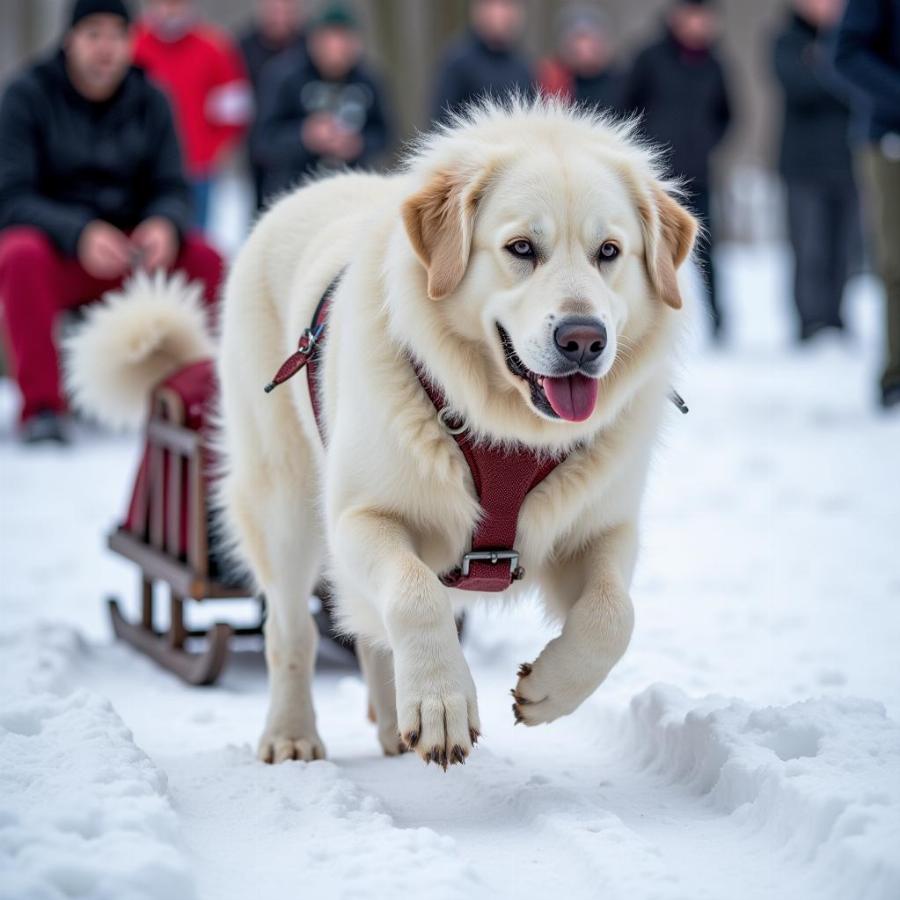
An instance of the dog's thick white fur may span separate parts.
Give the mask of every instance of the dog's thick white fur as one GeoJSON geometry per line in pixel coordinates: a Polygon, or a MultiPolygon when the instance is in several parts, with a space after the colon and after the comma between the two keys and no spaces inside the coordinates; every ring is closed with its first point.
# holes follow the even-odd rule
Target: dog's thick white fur
{"type": "Polygon", "coordinates": [[[506,593],[538,590],[562,629],[532,663],[522,665],[514,691],[516,717],[533,726],[570,713],[599,686],[626,649],[634,621],[629,589],[636,552],[639,507],[683,314],[676,271],[691,252],[697,225],[661,177],[654,153],[633,138],[632,128],[550,102],[482,106],[422,142],[399,176],[343,174],[309,184],[281,200],[260,220],[235,261],[225,290],[218,364],[221,389],[223,475],[218,499],[236,552],[267,597],[266,652],[271,682],[270,709],[258,753],[266,761],[324,756],[310,693],[317,637],[307,600],[323,570],[333,585],[341,623],[357,640],[383,750],[391,755],[407,747],[443,764],[465,761],[481,729],[475,687],[457,637],[453,614],[474,595],[445,588],[437,576],[457,565],[469,546],[480,508],[465,460],[418,381],[411,358],[423,365],[477,441],[524,443],[545,454],[570,454],[525,500],[515,541],[527,576],[506,593]],[[343,272],[333,301],[320,377],[328,452],[322,447],[303,374],[267,395],[262,390],[297,344],[327,286],[343,272]],[[544,378],[563,374],[556,327],[574,317],[606,326],[606,347],[590,367],[589,389],[572,408],[548,401],[544,378]]]}
{"type": "Polygon", "coordinates": [[[221,499],[236,546],[268,597],[266,641],[271,684],[270,712],[258,752],[267,761],[323,755],[310,692],[317,635],[306,602],[324,564],[333,583],[341,622],[358,639],[382,746],[388,754],[413,746],[426,761],[463,762],[480,730],[476,690],[457,638],[453,611],[472,595],[444,588],[437,575],[455,566],[468,549],[479,509],[469,471],[453,438],[441,426],[409,360],[416,358],[440,387],[477,440],[523,443],[550,453],[572,453],[524,502],[516,541],[527,576],[513,591],[539,590],[563,628],[518,678],[516,714],[531,726],[571,713],[602,682],[628,645],[634,616],[628,590],[636,554],[638,514],[647,465],[666,394],[682,304],[675,271],[690,253],[697,225],[660,180],[654,154],[633,139],[630,128],[551,103],[505,106],[484,105],[423,142],[401,176],[344,174],[310,184],[285,198],[262,218],[235,262],[225,293],[220,353],[225,471],[221,499]],[[540,375],[552,370],[552,323],[571,313],[600,318],[608,330],[595,410],[585,422],[561,421],[534,408],[530,384],[509,370],[496,325],[503,325],[524,365],[540,375]],[[324,452],[303,376],[265,396],[261,389],[292,351],[329,283],[342,271],[328,326],[321,381],[327,444],[324,452]],[[534,246],[536,260],[516,258],[509,247],[522,239],[534,246]],[[613,242],[620,252],[612,262],[597,261],[603,242],[613,242]]]}

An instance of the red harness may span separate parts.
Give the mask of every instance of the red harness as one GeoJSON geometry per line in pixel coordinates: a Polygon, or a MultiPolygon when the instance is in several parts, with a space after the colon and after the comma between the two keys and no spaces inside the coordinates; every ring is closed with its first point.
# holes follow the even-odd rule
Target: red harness
{"type": "MultiPolygon", "coordinates": [[[[482,510],[482,514],[473,534],[470,551],[463,555],[460,565],[441,575],[440,580],[449,587],[480,592],[500,592],[525,576],[519,563],[519,555],[514,546],[520,511],[528,493],[545,479],[563,460],[540,455],[524,446],[513,449],[500,449],[471,441],[464,424],[454,422],[442,391],[429,379],[418,365],[412,364],[423,388],[437,410],[439,420],[456,441],[467,461],[482,510]]],[[[330,303],[338,282],[336,278],[329,286],[319,303],[310,326],[301,337],[297,349],[282,365],[265,390],[269,392],[307,366],[309,392],[317,424],[324,441],[318,385],[319,350],[324,340],[330,303]]]]}

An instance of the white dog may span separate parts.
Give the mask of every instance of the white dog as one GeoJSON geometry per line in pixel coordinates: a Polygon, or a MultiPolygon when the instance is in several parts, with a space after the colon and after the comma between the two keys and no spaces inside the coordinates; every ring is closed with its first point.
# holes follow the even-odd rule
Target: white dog
{"type": "Polygon", "coordinates": [[[537,589],[563,628],[532,663],[521,666],[514,691],[516,719],[534,726],[573,712],[601,683],[628,646],[634,618],[629,589],[636,553],[639,509],[648,463],[667,393],[682,304],[675,272],[690,253],[698,226],[664,183],[654,153],[633,138],[632,128],[546,101],[533,105],[483,106],[424,140],[399,176],[344,174],[312,183],[281,200],[261,219],[235,261],[225,291],[218,368],[221,384],[223,478],[219,498],[236,551],[267,597],[266,651],[271,681],[270,710],[258,752],[266,762],[324,756],[310,693],[317,637],[306,599],[324,568],[334,589],[340,622],[356,638],[383,749],[390,755],[408,748],[443,765],[464,761],[481,731],[475,687],[457,636],[453,614],[472,594],[451,586],[484,511],[458,437],[495,460],[523,446],[537,464],[559,462],[526,496],[513,521],[516,559],[475,557],[478,565],[517,579],[507,594],[537,589]],[[329,285],[337,278],[317,377],[324,445],[303,375],[264,395],[263,387],[297,346],[329,285]],[[447,403],[439,418],[428,384],[447,403]]]}

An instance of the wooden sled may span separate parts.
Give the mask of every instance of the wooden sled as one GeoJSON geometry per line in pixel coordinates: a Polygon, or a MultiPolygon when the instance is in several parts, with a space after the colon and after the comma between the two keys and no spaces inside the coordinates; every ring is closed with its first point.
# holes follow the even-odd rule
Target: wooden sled
{"type": "MultiPolygon", "coordinates": [[[[108,605],[113,634],[191,685],[214,684],[226,665],[234,637],[261,635],[265,601],[259,596],[259,620],[248,627],[219,622],[206,629],[189,628],[185,620],[185,607],[191,602],[253,598],[252,588],[229,578],[209,543],[210,515],[208,501],[211,483],[212,456],[206,437],[206,417],[209,403],[217,391],[212,361],[202,361],[186,366],[164,381],[153,392],[147,425],[145,446],[126,518],[108,537],[108,548],[139,566],[141,611],[139,621],[128,621],[117,598],[109,598],[108,605]],[[161,588],[168,592],[169,626],[161,631],[155,627],[155,605],[161,588]]],[[[314,591],[322,606],[315,617],[321,635],[352,653],[353,641],[337,633],[331,613],[331,597],[326,584],[320,583],[314,591]]],[[[458,618],[457,629],[461,633],[464,619],[458,618]]]]}
{"type": "Polygon", "coordinates": [[[108,537],[108,548],[135,563],[140,569],[141,616],[135,623],[125,618],[116,597],[108,600],[111,622],[115,635],[192,685],[208,685],[216,681],[228,659],[230,645],[235,635],[258,635],[262,633],[262,599],[259,622],[247,628],[220,622],[206,630],[189,628],[184,620],[187,602],[253,597],[251,588],[227,579],[209,549],[209,453],[204,434],[206,407],[216,388],[212,362],[202,361],[181,369],[155,389],[152,397],[144,451],[126,519],[108,537]],[[154,627],[155,603],[159,586],[168,590],[169,626],[161,632],[154,627]],[[202,648],[192,649],[197,639],[202,639],[202,648]]]}

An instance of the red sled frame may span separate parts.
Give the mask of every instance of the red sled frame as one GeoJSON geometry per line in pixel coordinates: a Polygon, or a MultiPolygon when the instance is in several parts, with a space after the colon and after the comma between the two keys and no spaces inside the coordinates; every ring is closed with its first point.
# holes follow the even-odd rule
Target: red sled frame
{"type": "Polygon", "coordinates": [[[219,622],[206,630],[189,628],[184,620],[186,602],[253,597],[253,591],[248,586],[225,584],[211,574],[208,534],[206,453],[202,431],[187,427],[185,404],[177,392],[163,385],[154,391],[146,433],[145,478],[139,475],[128,520],[108,536],[109,549],[133,562],[140,568],[141,617],[137,623],[126,619],[116,598],[107,600],[111,622],[115,635],[192,685],[214,684],[225,666],[234,635],[262,635],[262,599],[259,623],[245,628],[219,622]],[[153,627],[157,582],[167,585],[169,600],[169,626],[160,632],[153,627]],[[186,644],[193,638],[205,638],[205,647],[199,651],[190,650],[186,644]]]}

